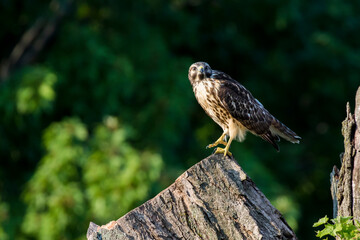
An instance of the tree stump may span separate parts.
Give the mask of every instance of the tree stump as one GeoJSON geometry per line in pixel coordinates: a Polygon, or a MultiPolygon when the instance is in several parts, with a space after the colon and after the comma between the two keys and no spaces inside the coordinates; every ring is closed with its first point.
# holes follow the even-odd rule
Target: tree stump
{"type": "Polygon", "coordinates": [[[276,210],[234,159],[220,155],[211,155],[186,171],[170,186],[155,197],[125,215],[119,219],[101,227],[91,222],[87,234],[88,240],[129,239],[259,239],[296,239],[295,235],[278,210],[276,210]]]}
{"type": "Polygon", "coordinates": [[[349,103],[347,103],[346,110],[347,114],[346,118],[342,123],[342,133],[344,137],[344,144],[345,152],[340,155],[341,165],[340,171],[335,165],[330,175],[332,199],[333,199],[333,212],[334,218],[338,216],[353,216],[354,220],[360,221],[360,86],[357,91],[355,103],[355,112],[353,115],[351,112],[349,103]]]}

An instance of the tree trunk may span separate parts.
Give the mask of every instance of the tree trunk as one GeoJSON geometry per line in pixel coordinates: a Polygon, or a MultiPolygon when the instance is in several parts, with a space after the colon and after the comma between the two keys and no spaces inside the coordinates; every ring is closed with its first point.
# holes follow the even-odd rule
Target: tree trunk
{"type": "Polygon", "coordinates": [[[259,190],[234,159],[220,155],[212,155],[192,167],[184,173],[170,186],[155,197],[117,220],[101,227],[91,222],[86,236],[90,240],[100,239],[104,240],[111,239],[296,239],[295,234],[285,221],[280,212],[273,207],[265,196],[259,190]]]}
{"type": "Polygon", "coordinates": [[[338,216],[353,216],[354,220],[360,221],[360,86],[356,94],[355,113],[351,114],[349,102],[346,107],[347,115],[342,124],[342,133],[344,137],[344,144],[345,152],[340,155],[341,165],[340,172],[335,165],[332,172],[330,175],[332,199],[333,199],[333,212],[334,218],[338,216]]]}

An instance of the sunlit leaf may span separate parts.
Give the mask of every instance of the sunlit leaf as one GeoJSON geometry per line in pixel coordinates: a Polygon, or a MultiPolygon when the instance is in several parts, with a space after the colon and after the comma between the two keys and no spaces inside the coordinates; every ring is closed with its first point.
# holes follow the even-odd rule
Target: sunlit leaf
{"type": "Polygon", "coordinates": [[[314,222],[313,227],[317,227],[326,223],[329,221],[329,218],[326,216],[320,219],[315,223],[314,222]]]}

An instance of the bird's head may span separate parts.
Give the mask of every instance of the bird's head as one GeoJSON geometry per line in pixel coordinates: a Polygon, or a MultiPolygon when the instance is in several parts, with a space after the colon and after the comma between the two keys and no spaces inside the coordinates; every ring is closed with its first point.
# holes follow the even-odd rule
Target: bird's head
{"type": "Polygon", "coordinates": [[[212,74],[212,70],[207,62],[196,62],[191,65],[189,69],[188,75],[189,81],[190,79],[191,84],[193,84],[206,78],[210,77],[212,74]]]}

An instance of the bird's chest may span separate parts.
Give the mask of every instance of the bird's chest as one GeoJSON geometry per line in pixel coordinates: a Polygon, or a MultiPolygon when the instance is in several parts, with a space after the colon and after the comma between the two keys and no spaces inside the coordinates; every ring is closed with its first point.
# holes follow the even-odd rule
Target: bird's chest
{"type": "Polygon", "coordinates": [[[218,91],[220,83],[208,81],[203,81],[196,85],[194,88],[195,97],[201,106],[210,117],[219,125],[224,129],[227,125],[228,121],[231,117],[227,110],[223,106],[219,97],[218,96],[218,91]]]}

